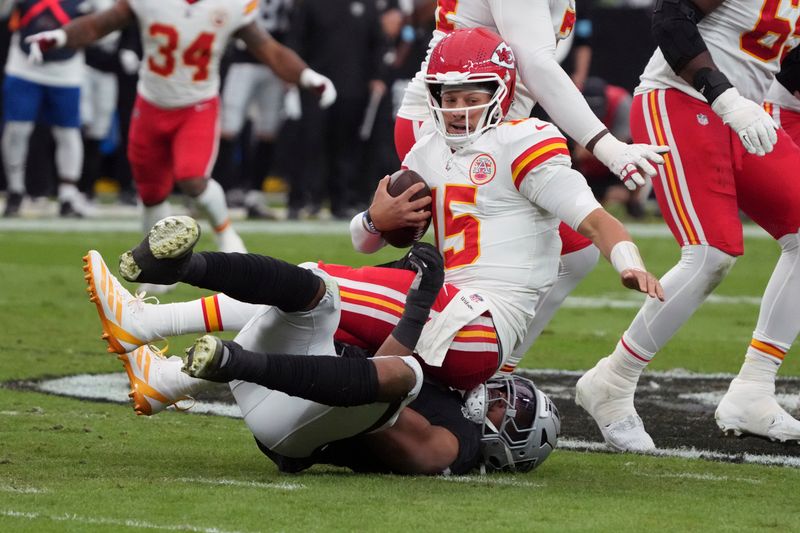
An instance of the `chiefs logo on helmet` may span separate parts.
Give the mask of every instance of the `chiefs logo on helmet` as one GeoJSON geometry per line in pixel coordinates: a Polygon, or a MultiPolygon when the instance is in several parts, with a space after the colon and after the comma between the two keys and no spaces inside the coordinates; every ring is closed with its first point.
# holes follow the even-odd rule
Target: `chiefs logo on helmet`
{"type": "Polygon", "coordinates": [[[515,61],[513,53],[510,47],[505,42],[501,42],[493,52],[491,60],[496,65],[510,69],[515,69],[515,61]]]}

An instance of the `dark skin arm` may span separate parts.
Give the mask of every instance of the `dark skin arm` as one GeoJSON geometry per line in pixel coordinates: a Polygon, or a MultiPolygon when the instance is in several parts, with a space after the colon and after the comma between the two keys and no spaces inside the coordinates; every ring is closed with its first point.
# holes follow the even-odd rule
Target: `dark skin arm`
{"type": "Polygon", "coordinates": [[[291,49],[281,44],[260,28],[257,23],[254,21],[236,32],[235,36],[243,40],[247,46],[248,50],[261,62],[269,67],[279,77],[286,82],[295,84],[299,81],[300,73],[309,66],[291,49]]]}
{"type": "MultiPolygon", "coordinates": [[[[677,74],[688,83],[692,85],[696,72],[703,68],[709,68],[713,70],[719,70],[713,61],[709,52],[704,51],[689,61],[687,65],[677,74]]],[[[692,0],[695,6],[703,13],[707,15],[722,4],[725,0],[692,0]]],[[[599,133],[587,143],[586,148],[591,152],[599,139],[609,132],[607,129],[599,133]]]]}
{"type": "Polygon", "coordinates": [[[456,460],[460,445],[454,434],[442,427],[432,425],[421,415],[412,409],[406,408],[401,411],[396,423],[390,429],[365,436],[368,445],[378,452],[388,466],[398,473],[431,475],[440,473],[456,460]]]}
{"type": "Polygon", "coordinates": [[[117,0],[111,8],[74,19],[62,28],[66,32],[67,38],[65,46],[73,48],[82,48],[100,39],[111,32],[122,29],[136,18],[127,0],[117,0]]]}

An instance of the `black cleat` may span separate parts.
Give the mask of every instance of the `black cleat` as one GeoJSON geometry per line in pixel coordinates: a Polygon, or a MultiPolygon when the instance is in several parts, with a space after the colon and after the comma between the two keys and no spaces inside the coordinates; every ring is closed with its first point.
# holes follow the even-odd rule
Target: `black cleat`
{"type": "Polygon", "coordinates": [[[14,217],[18,217],[23,199],[23,194],[19,193],[14,193],[10,192],[7,196],[6,204],[4,212],[3,217],[9,218],[14,217]]]}
{"type": "Polygon", "coordinates": [[[200,228],[195,220],[187,216],[170,216],[158,221],[148,233],[144,240],[135,248],[126,252],[120,256],[119,270],[122,277],[128,281],[168,285],[178,282],[190,260],[193,249],[200,237],[200,228]]]}

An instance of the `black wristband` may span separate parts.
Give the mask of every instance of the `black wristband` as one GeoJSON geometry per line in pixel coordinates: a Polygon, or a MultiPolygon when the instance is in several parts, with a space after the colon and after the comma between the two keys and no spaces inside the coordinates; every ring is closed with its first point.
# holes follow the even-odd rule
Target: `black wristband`
{"type": "Polygon", "coordinates": [[[407,301],[402,315],[400,320],[392,331],[392,336],[404,346],[413,351],[418,341],[429,314],[430,308],[417,305],[416,303],[407,301]]]}
{"type": "Polygon", "coordinates": [[[724,92],[733,86],[722,72],[706,67],[698,70],[694,75],[692,85],[697,90],[704,96],[710,105],[724,92]]]}

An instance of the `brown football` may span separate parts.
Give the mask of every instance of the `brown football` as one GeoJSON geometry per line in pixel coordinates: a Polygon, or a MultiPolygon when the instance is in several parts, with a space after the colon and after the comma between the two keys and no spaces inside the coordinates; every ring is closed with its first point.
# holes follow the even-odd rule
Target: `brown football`
{"type": "MultiPolygon", "coordinates": [[[[422,228],[417,228],[413,226],[409,226],[388,231],[382,232],[382,237],[391,245],[398,248],[405,248],[409,247],[423,236],[429,227],[431,218],[430,217],[422,228]]],[[[399,195],[415,183],[425,183],[425,180],[415,171],[406,169],[407,170],[400,170],[391,175],[389,184],[387,190],[391,196],[395,197],[399,195]]],[[[430,189],[426,183],[425,187],[413,195],[410,199],[412,201],[432,195],[430,189]]],[[[422,209],[431,212],[431,204],[422,209]]]]}

